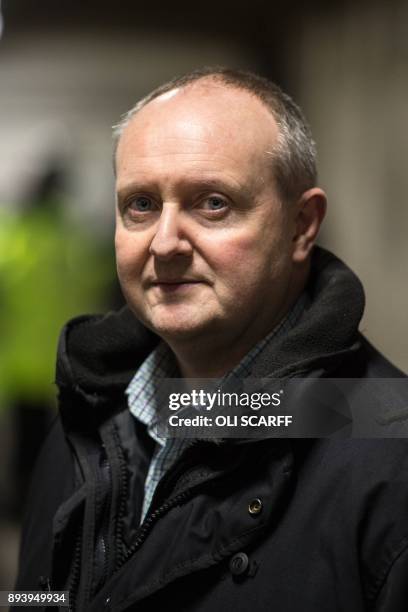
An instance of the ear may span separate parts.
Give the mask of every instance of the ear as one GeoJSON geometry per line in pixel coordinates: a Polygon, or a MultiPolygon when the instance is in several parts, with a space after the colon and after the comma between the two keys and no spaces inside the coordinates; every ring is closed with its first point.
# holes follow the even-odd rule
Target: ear
{"type": "Polygon", "coordinates": [[[292,258],[294,263],[302,263],[307,260],[317,237],[322,222],[326,212],[327,200],[326,195],[322,189],[315,187],[304,192],[295,205],[295,233],[293,237],[293,249],[292,258]]]}

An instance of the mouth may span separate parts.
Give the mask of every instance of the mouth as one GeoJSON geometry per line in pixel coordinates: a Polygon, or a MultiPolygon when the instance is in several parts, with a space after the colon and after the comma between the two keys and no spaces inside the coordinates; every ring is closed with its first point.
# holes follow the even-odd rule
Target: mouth
{"type": "Polygon", "coordinates": [[[183,291],[186,291],[193,288],[197,285],[202,284],[202,281],[195,280],[189,279],[178,279],[174,280],[157,280],[152,282],[151,287],[157,288],[163,292],[167,293],[171,293],[183,291]]]}

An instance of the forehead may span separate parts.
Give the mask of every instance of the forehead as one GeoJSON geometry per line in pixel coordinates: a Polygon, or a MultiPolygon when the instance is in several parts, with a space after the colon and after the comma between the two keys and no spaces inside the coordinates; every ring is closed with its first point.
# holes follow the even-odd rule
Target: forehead
{"type": "Polygon", "coordinates": [[[146,168],[159,170],[173,164],[182,171],[189,169],[212,169],[241,174],[270,174],[271,154],[277,140],[278,128],[275,119],[262,102],[249,92],[214,82],[198,82],[190,86],[169,92],[155,99],[140,110],[124,129],[118,145],[116,158],[118,181],[125,180],[128,175],[146,168]]]}

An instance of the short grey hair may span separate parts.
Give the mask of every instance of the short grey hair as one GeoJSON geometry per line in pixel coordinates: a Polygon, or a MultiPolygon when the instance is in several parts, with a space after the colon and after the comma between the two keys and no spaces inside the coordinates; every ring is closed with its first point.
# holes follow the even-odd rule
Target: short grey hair
{"type": "Polygon", "coordinates": [[[175,89],[185,87],[203,79],[209,79],[224,84],[233,88],[244,90],[254,95],[266,106],[273,116],[278,126],[278,140],[273,150],[269,152],[272,158],[274,175],[281,198],[285,201],[296,201],[304,191],[317,185],[316,148],[310,128],[299,106],[278,85],[266,78],[251,72],[220,67],[204,67],[175,78],[158,87],[135,104],[128,112],[124,114],[120,121],[113,129],[115,149],[114,153],[115,157],[119,140],[125,128],[131,120],[143,107],[156,98],[175,89]]]}

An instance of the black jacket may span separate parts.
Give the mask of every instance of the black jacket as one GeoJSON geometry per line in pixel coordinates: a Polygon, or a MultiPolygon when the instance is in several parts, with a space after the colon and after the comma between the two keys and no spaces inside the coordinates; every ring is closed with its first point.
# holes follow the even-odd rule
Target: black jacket
{"type": "MultiPolygon", "coordinates": [[[[67,324],[60,341],[57,376],[61,412],[47,439],[35,469],[24,527],[17,589],[70,589],[72,609],[84,612],[154,610],[207,612],[252,610],[282,612],[405,612],[408,604],[408,442],[403,439],[230,440],[220,444],[195,440],[160,482],[145,521],[139,526],[144,481],[154,444],[127,408],[124,391],[135,371],[158,341],[125,310],[102,317],[80,317],[67,324]]],[[[308,291],[313,303],[295,328],[259,356],[252,369],[252,376],[389,378],[405,376],[387,361],[357,331],[364,307],[364,295],[359,280],[340,260],[320,249],[315,249],[308,291]]]]}

